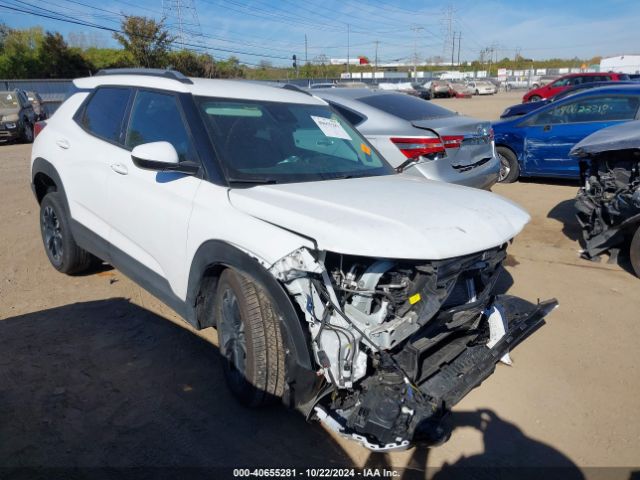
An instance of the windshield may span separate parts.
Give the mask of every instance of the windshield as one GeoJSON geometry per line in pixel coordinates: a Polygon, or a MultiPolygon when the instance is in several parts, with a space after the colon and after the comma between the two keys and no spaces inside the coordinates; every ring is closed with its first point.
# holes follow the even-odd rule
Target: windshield
{"type": "Polygon", "coordinates": [[[455,112],[426,101],[417,97],[401,94],[378,94],[359,98],[358,100],[384,112],[406,120],[412,121],[430,118],[454,116],[455,112]]]}
{"type": "Polygon", "coordinates": [[[394,170],[376,153],[368,142],[337,114],[327,106],[240,100],[226,100],[201,97],[197,100],[209,134],[230,182],[247,183],[286,183],[393,174],[394,170]]]}
{"type": "Polygon", "coordinates": [[[9,109],[17,108],[19,107],[17,95],[13,92],[0,92],[0,108],[9,109]]]}

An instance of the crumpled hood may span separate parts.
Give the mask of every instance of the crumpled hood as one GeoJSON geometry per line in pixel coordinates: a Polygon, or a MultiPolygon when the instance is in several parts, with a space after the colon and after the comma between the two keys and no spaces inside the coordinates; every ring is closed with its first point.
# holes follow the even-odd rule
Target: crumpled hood
{"type": "Polygon", "coordinates": [[[603,152],[621,150],[635,150],[640,149],[640,120],[637,120],[604,128],[595,132],[578,142],[570,151],[570,156],[583,157],[594,156],[603,152]]]}
{"type": "Polygon", "coordinates": [[[245,189],[233,189],[229,191],[230,202],[237,209],[259,219],[314,239],[319,249],[341,253],[374,257],[435,260],[470,254],[497,246],[509,240],[519,233],[530,218],[524,210],[513,202],[490,192],[433,181],[407,175],[392,175],[316,182],[257,186],[245,189]]]}

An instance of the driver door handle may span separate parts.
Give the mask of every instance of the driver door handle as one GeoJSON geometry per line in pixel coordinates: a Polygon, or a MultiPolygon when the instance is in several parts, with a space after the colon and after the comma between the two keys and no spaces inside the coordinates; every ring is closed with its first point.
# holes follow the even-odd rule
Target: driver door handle
{"type": "Polygon", "coordinates": [[[113,164],[111,165],[111,169],[115,172],[121,175],[127,175],[128,173],[128,168],[124,165],[120,163],[116,163],[118,164],[113,164]]]}
{"type": "Polygon", "coordinates": [[[546,125],[543,127],[543,131],[546,132],[551,131],[552,128],[551,125],[546,125]]]}

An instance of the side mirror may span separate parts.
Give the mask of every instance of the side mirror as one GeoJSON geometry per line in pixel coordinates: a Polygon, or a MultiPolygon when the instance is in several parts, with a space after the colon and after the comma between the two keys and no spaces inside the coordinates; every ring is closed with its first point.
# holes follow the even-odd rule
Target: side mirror
{"type": "Polygon", "coordinates": [[[199,168],[195,162],[180,162],[177,152],[171,143],[164,141],[152,142],[139,145],[134,148],[131,153],[131,157],[134,164],[141,169],[160,171],[170,171],[188,174],[195,174],[199,168]]]}

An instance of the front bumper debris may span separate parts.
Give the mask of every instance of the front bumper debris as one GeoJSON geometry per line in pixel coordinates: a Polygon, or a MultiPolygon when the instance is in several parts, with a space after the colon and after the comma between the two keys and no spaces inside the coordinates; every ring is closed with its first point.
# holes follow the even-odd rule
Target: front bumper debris
{"type": "Polygon", "coordinates": [[[330,410],[319,404],[315,406],[315,413],[319,420],[332,430],[343,436],[356,441],[372,451],[391,451],[408,449],[414,442],[435,441],[434,432],[441,432],[438,437],[446,436],[443,430],[442,421],[452,407],[493,373],[498,362],[516,346],[544,324],[545,318],[559,304],[554,298],[534,305],[519,298],[507,295],[500,295],[495,297],[478,328],[459,335],[455,341],[449,341],[446,347],[438,346],[438,338],[421,338],[407,344],[396,357],[408,377],[397,379],[397,372],[386,375],[382,368],[375,378],[370,377],[362,381],[364,393],[349,413],[348,420],[344,421],[345,411],[335,410],[340,415],[333,415],[330,410]],[[506,333],[490,348],[486,347],[489,337],[487,317],[490,311],[497,311],[505,317],[506,333]],[[385,441],[381,442],[372,436],[370,432],[378,432],[385,441]]]}

